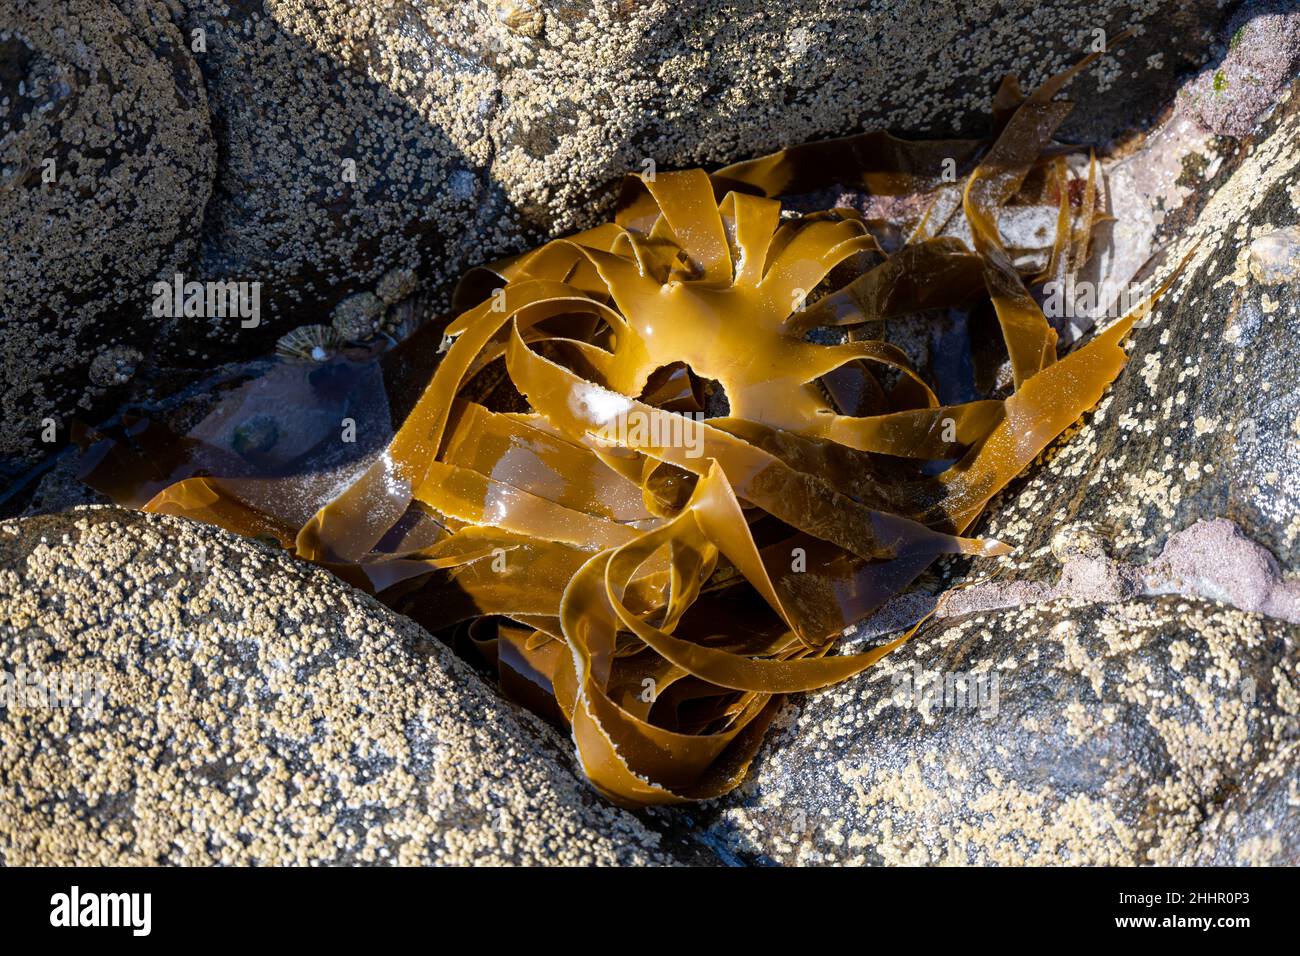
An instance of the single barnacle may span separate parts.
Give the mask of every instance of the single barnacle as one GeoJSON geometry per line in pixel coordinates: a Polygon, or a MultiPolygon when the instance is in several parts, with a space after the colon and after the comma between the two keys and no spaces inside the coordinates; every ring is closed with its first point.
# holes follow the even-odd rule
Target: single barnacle
{"type": "Polygon", "coordinates": [[[278,339],[275,349],[276,354],[285,359],[318,362],[324,362],[334,355],[341,343],[339,336],[331,327],[317,324],[299,326],[278,339]]]}
{"type": "Polygon", "coordinates": [[[529,38],[537,38],[544,29],[544,15],[533,0],[497,0],[495,7],[496,18],[513,32],[529,38]]]}
{"type": "Polygon", "coordinates": [[[1257,237],[1250,245],[1249,269],[1252,276],[1258,283],[1271,284],[1295,281],[1300,275],[1300,229],[1292,226],[1257,237]]]}

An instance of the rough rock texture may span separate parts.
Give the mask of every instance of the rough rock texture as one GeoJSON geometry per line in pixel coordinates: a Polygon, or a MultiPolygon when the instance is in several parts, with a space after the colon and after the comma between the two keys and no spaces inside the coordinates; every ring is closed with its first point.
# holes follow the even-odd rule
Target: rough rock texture
{"type": "MultiPolygon", "coordinates": [[[[1185,270],[1147,324],[1130,337],[1130,363],[1095,411],[995,502],[979,530],[1018,546],[1006,559],[954,564],[947,577],[956,587],[1000,591],[1000,608],[934,622],[914,642],[859,678],[791,704],[782,730],[767,742],[747,785],[702,814],[709,840],[745,861],[824,862],[1300,863],[1300,805],[1295,792],[1300,716],[1298,626],[1190,596],[1192,591],[1260,607],[1257,583],[1277,570],[1267,554],[1211,542],[1231,524],[1201,525],[1208,547],[1180,547],[1160,558],[1169,539],[1207,517],[1224,516],[1276,556],[1289,577],[1300,565],[1300,378],[1288,344],[1300,337],[1300,295],[1286,270],[1251,276],[1251,246],[1300,221],[1300,98],[1290,96],[1210,198],[1168,258],[1175,264],[1198,243],[1185,270]],[[984,684],[953,684],[948,706],[897,706],[894,697],[916,666],[939,681],[983,675],[984,684]],[[997,705],[985,716],[956,692],[971,687],[991,694],[997,705]],[[1138,578],[1085,574],[1144,565],[1151,570],[1138,578]],[[1177,594],[1132,599],[1144,586],[1177,594]]],[[[946,599],[960,604],[972,592],[955,589],[946,599]]]]}
{"type": "Polygon", "coordinates": [[[1272,107],[1277,97],[1293,80],[1300,64],[1300,12],[1290,0],[1243,4],[1230,21],[1219,61],[1205,70],[1183,92],[1187,105],[1204,128],[1217,134],[1240,137],[1250,133],[1261,115],[1272,107]]]}
{"type": "Polygon", "coordinates": [[[5,457],[29,461],[40,453],[45,418],[55,418],[57,441],[67,440],[68,417],[105,396],[100,387],[116,383],[89,375],[96,358],[118,346],[140,345],[157,335],[157,324],[148,314],[153,280],[170,274],[193,253],[216,163],[202,79],[177,30],[156,0],[121,0],[115,4],[81,0],[0,0],[0,221],[4,234],[0,263],[0,480],[5,476],[5,457]]]}
{"type": "Polygon", "coordinates": [[[1292,741],[1278,748],[1275,754],[1248,773],[1238,790],[1230,796],[1201,828],[1199,846],[1187,859],[1199,865],[1270,864],[1295,865],[1300,858],[1300,830],[1286,822],[1293,822],[1300,811],[1300,744],[1292,741]]]}
{"type": "Polygon", "coordinates": [[[121,388],[117,376],[88,383],[85,373],[98,353],[116,346],[144,347],[147,362],[204,366],[269,351],[277,337],[302,324],[322,324],[349,296],[391,292],[380,282],[395,269],[412,269],[443,306],[450,283],[468,267],[596,221],[608,214],[617,180],[629,171],[726,162],[801,141],[881,126],[912,132],[983,134],[996,78],[1010,69],[1032,85],[1133,24],[1140,33],[1074,85],[1081,108],[1064,135],[1100,142],[1150,115],[1171,97],[1179,73],[1202,62],[1223,13],[1214,1],[1133,3],[1128,0],[948,3],[799,0],[775,12],[765,0],[570,0],[545,4],[530,0],[306,2],[302,0],[115,0],[108,4],[0,0],[5,92],[0,220],[24,237],[0,284],[0,361],[5,371],[0,448],[0,479],[16,473],[43,449],[41,422],[53,412],[65,441],[68,414],[121,388]],[[148,311],[152,278],[178,271],[194,282],[260,282],[260,322],[253,328],[220,316],[155,319],[148,311]],[[39,183],[45,155],[58,159],[58,189],[39,183]],[[202,247],[190,255],[201,222],[202,247]]]}
{"type": "Polygon", "coordinates": [[[1252,247],[1300,220],[1300,98],[1292,93],[1241,161],[1167,253],[1172,264],[1196,247],[1185,270],[1154,312],[1149,325],[1130,336],[1128,367],[1084,424],[1050,450],[1045,462],[995,503],[984,531],[1018,546],[1017,555],[994,566],[983,562],[974,569],[980,577],[1045,579],[1055,572],[1051,538],[1073,526],[1104,538],[1116,558],[1147,562],[1158,555],[1170,535],[1205,517],[1226,517],[1274,554],[1285,568],[1300,569],[1300,372],[1287,344],[1300,336],[1300,287],[1295,279],[1260,283],[1250,272],[1252,247]]]}
{"type": "MultiPolygon", "coordinates": [[[[1083,107],[1070,133],[1105,140],[1171,97],[1177,73],[1199,63],[1222,14],[1213,2],[1152,4],[1055,2],[998,4],[864,3],[800,0],[776,12],[760,0],[537,2],[533,0],[319,4],[300,0],[186,1],[177,17],[186,32],[205,28],[208,51],[195,55],[206,79],[223,160],[204,238],[202,273],[262,280],[270,325],[249,335],[266,336],[329,311],[350,294],[373,290],[387,269],[407,265],[437,288],[473,264],[522,248],[541,237],[592,224],[609,211],[615,181],[651,160],[660,168],[725,162],[805,140],[882,125],[914,131],[984,133],[991,90],[1001,72],[1016,70],[1031,84],[1087,53],[1099,28],[1112,37],[1132,23],[1143,32],[1075,88],[1083,107]]],[[[211,351],[232,348],[230,337],[216,329],[197,347],[211,351]]]]}
{"type": "Polygon", "coordinates": [[[670,862],[657,837],[630,815],[607,804],[575,774],[568,750],[550,730],[486,690],[474,673],[418,627],[317,570],[206,525],[97,507],[68,514],[0,523],[0,655],[8,674],[103,675],[103,711],[32,704],[0,711],[0,864],[309,863],[640,864],[670,862]]]}
{"type": "MultiPolygon", "coordinates": [[[[745,861],[792,863],[1124,864],[1189,862],[1201,848],[1202,825],[1221,802],[1240,797],[1247,781],[1288,746],[1292,754],[1280,771],[1283,792],[1295,775],[1294,744],[1300,737],[1297,654],[1298,627],[1200,602],[1166,598],[1115,605],[1059,603],[966,617],[932,629],[858,679],[790,705],[753,777],[708,817],[709,837],[745,861]]],[[[1236,824],[1236,854],[1220,846],[1223,862],[1294,862],[1297,810],[1283,805],[1279,815],[1236,824]],[[1270,850],[1273,831],[1287,842],[1270,850]]]]}
{"type": "MultiPolygon", "coordinates": [[[[1224,603],[1242,611],[1261,614],[1300,625],[1300,580],[1287,579],[1271,552],[1247,538],[1233,522],[1220,518],[1199,521],[1169,537],[1159,558],[1141,566],[1112,558],[1105,540],[1091,529],[1068,526],[1052,538],[1052,553],[1061,563],[1060,575],[1054,583],[1041,580],[992,580],[948,590],[926,602],[918,589],[894,604],[920,608],[898,626],[917,620],[931,608],[937,619],[1063,599],[1085,602],[1120,602],[1143,596],[1175,595],[1224,603]]],[[[884,633],[876,616],[852,635],[853,643],[884,633]]],[[[895,618],[896,614],[885,614],[878,617],[895,618]]]]}
{"type": "MultiPolygon", "coordinates": [[[[467,266],[603,217],[616,179],[629,170],[718,163],[805,140],[879,125],[910,132],[981,134],[995,77],[1012,69],[1030,86],[1134,22],[1140,34],[1071,87],[1080,109],[1063,135],[1099,143],[1167,103],[1179,72],[1201,61],[1222,13],[1216,3],[927,4],[797,0],[775,12],[759,0],[432,3],[167,0],[125,0],[20,27],[50,5],[0,0],[0,213],[30,247],[4,259],[0,338],[6,451],[31,455],[45,410],[84,407],[123,381],[141,359],[209,364],[265,349],[288,328],[362,314],[366,330],[416,289],[409,274],[438,290],[467,266]],[[146,323],[149,281],[176,268],[191,278],[263,282],[260,327],[207,318],[146,323]],[[40,157],[51,148],[75,182],[76,206],[40,183],[40,157]]],[[[1154,227],[1204,240],[1152,325],[1134,335],[1132,364],[1097,412],[996,503],[983,530],[1020,546],[1013,558],[969,569],[994,584],[1039,584],[1037,603],[948,618],[867,676],[793,703],[742,791],[710,807],[647,817],[679,838],[698,826],[721,855],[751,861],[1296,862],[1296,627],[1196,599],[1057,591],[1053,534],[1078,531],[1130,568],[1156,559],[1169,536],[1200,518],[1226,514],[1291,569],[1300,567],[1300,382],[1283,346],[1297,337],[1296,101],[1273,116],[1241,165],[1207,158],[1181,182],[1177,216],[1135,167],[1126,194],[1151,200],[1154,227]],[[994,707],[898,707],[890,701],[915,662],[926,672],[998,676],[994,707]]],[[[316,571],[211,529],[108,509],[0,524],[0,647],[9,666],[95,669],[109,681],[103,722],[75,712],[4,713],[0,726],[0,857],[5,862],[307,861],[660,862],[674,857],[638,819],[602,804],[575,775],[566,747],[537,722],[500,702],[419,629],[316,571]]],[[[1239,136],[1270,105],[1255,97],[1218,115],[1188,105],[1202,126],[1239,136]]],[[[62,500],[63,473],[53,470],[41,494],[62,500]]],[[[1273,30],[1274,50],[1289,52],[1290,34],[1273,30]]],[[[960,587],[967,565],[943,570],[960,587]]]]}

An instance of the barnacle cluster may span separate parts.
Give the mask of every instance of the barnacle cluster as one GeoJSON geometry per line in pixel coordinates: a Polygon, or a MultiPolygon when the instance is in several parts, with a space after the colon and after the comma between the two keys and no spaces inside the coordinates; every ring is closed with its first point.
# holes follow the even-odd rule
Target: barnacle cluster
{"type": "Polygon", "coordinates": [[[1075,271],[1085,259],[1096,213],[1095,164],[1074,180],[1052,135],[1070,108],[1054,96],[1083,63],[1025,97],[1011,78],[997,92],[992,139],[913,142],[879,132],[802,146],[709,173],[697,169],[633,177],[627,183],[614,221],[467,275],[432,379],[384,452],[304,524],[277,513],[242,482],[194,476],[164,489],[145,508],[217,523],[250,536],[265,536],[469,642],[497,668],[505,692],[568,725],[589,779],[612,799],[635,806],[710,798],[738,785],[783,695],[825,686],[865,669],[908,636],[853,656],[833,654],[837,636],[911,583],[939,554],[1003,554],[1002,544],[963,536],[987,502],[1100,397],[1127,359],[1119,343],[1154,298],[1065,357],[1031,287],[1075,271]],[[945,404],[900,347],[865,333],[926,310],[983,305],[1001,331],[970,347],[1002,349],[1009,385],[972,400],[945,404]],[[790,217],[778,198],[835,186],[878,196],[924,196],[919,214],[885,224],[846,207],[790,217]],[[1004,213],[1024,207],[1049,208],[1056,231],[1040,262],[1028,267],[999,231],[1004,213]],[[885,243],[883,232],[906,225],[901,244],[885,243]]]}

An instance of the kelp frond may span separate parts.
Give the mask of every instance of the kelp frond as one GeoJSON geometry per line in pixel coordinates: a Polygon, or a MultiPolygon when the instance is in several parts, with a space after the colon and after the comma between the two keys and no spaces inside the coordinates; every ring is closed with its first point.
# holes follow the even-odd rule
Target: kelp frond
{"type": "Polygon", "coordinates": [[[476,272],[463,283],[440,363],[385,453],[303,525],[272,512],[239,482],[193,477],[161,491],[145,508],[266,536],[448,629],[458,625],[499,669],[503,689],[567,722],[590,780],[614,800],[639,806],[715,797],[738,784],[782,695],[822,687],[868,668],[907,636],[863,654],[834,656],[835,637],[908,585],[940,554],[1004,554],[1003,544],[963,536],[989,500],[1100,398],[1127,360],[1120,344],[1139,313],[1128,315],[1066,358],[1027,283],[1073,272],[1086,258],[1095,209],[1095,169],[1090,168],[1082,209],[1071,208],[1065,162],[1048,146],[1070,106],[1053,98],[1081,63],[1027,97],[1006,81],[995,98],[995,139],[909,142],[879,132],[802,146],[716,171],[687,170],[629,179],[614,221],[476,272]],[[1009,365],[1010,393],[946,404],[900,347],[861,333],[928,309],[977,306],[990,304],[1009,365]],[[838,185],[875,197],[926,195],[901,247],[886,253],[869,216],[850,208],[784,218],[779,197],[838,185]],[[1023,206],[1056,227],[1036,263],[1026,263],[999,223],[1023,206]],[[501,410],[504,391],[526,403],[527,411],[501,410]]]}

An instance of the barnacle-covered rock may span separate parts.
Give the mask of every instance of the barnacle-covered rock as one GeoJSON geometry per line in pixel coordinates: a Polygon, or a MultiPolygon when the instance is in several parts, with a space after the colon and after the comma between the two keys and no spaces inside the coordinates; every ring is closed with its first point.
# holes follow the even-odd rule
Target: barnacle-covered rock
{"type": "MultiPolygon", "coordinates": [[[[468,267],[603,220],[612,209],[612,186],[627,172],[719,164],[806,141],[873,128],[974,135],[985,128],[990,78],[1014,71],[1033,84],[1133,25],[1141,30],[1112,64],[1081,81],[1079,117],[1062,134],[1070,140],[1104,141],[1169,99],[1179,73],[1200,63],[1222,14],[1215,0],[1163,1],[1135,8],[1128,0],[1016,0],[1010,4],[796,0],[777,11],[761,0],[706,0],[685,6],[665,0],[549,5],[530,0],[412,2],[257,0],[237,4],[192,0],[175,14],[183,32],[206,28],[214,38],[195,59],[204,75],[223,157],[201,261],[204,275],[251,274],[265,282],[265,344],[294,325],[314,321],[352,293],[369,290],[397,263],[416,266],[433,288],[444,288],[468,267]]],[[[176,345],[221,355],[243,346],[214,327],[176,345]]]]}
{"type": "Polygon", "coordinates": [[[384,311],[384,302],[371,291],[357,293],[340,302],[333,312],[331,323],[334,330],[342,340],[353,342],[365,341],[375,334],[384,311]]]}
{"type": "Polygon", "coordinates": [[[215,156],[202,80],[181,36],[157,0],[2,0],[0,6],[0,218],[5,235],[0,262],[0,481],[53,447],[41,441],[45,418],[56,418],[64,440],[71,419],[105,382],[102,363],[90,382],[90,368],[98,353],[115,343],[139,349],[153,345],[158,336],[158,321],[147,312],[152,281],[170,278],[195,249],[214,170],[215,156]]]}
{"type": "Polygon", "coordinates": [[[389,271],[380,280],[375,289],[376,295],[387,305],[391,306],[404,300],[411,296],[419,288],[419,279],[415,270],[404,267],[399,267],[389,271]]]}
{"type": "Polygon", "coordinates": [[[709,834],[744,859],[781,861],[1297,864],[1300,826],[1294,781],[1300,726],[1300,633],[1292,603],[1271,600],[1269,580],[1278,565],[1266,552],[1238,553],[1236,531],[1163,566],[1160,557],[1172,537],[1223,514],[1279,560],[1285,578],[1300,567],[1300,375],[1286,344],[1300,338],[1300,285],[1285,272],[1252,270],[1253,250],[1300,223],[1300,100],[1294,95],[1268,120],[1254,148],[1226,172],[1170,254],[1196,246],[1190,261],[1148,323],[1134,330],[1131,366],[1070,439],[1053,447],[1039,468],[989,505],[988,533],[1018,545],[1013,555],[944,577],[950,602],[997,589],[997,605],[936,622],[867,675],[791,705],[745,786],[704,814],[709,834]],[[950,693],[947,706],[899,707],[895,695],[916,685],[950,693]],[[1134,569],[1145,565],[1166,576],[1160,596],[1144,596],[1134,569]]]}
{"type": "Polygon", "coordinates": [[[496,697],[469,668],[415,625],[332,578],[259,544],[187,521],[102,508],[0,523],[0,655],[9,674],[20,668],[44,685],[86,674],[89,689],[102,688],[101,707],[9,706],[0,725],[0,861],[7,865],[418,864],[649,864],[674,862],[658,837],[630,815],[606,804],[575,774],[569,752],[550,728],[496,697]]]}
{"type": "Polygon", "coordinates": [[[1300,67],[1300,13],[1293,4],[1276,0],[1242,4],[1227,25],[1221,59],[1205,69],[1184,91],[1182,98],[1193,116],[1207,129],[1216,134],[1238,137],[1247,136],[1277,101],[1278,95],[1290,85],[1300,67]]]}
{"type": "Polygon", "coordinates": [[[1231,517],[1248,537],[1269,549],[1286,568],[1300,568],[1300,371],[1284,344],[1300,337],[1300,280],[1285,265],[1291,254],[1286,238],[1300,223],[1300,97],[1293,94],[1266,125],[1255,146],[1220,175],[1196,219],[1173,235],[1169,254],[1176,257],[1195,247],[1189,264],[1147,326],[1134,330],[1133,374],[1123,376],[1075,438],[1055,451],[1040,470],[991,511],[989,533],[1017,540],[1019,553],[995,572],[1003,578],[1046,579],[1055,572],[1049,550],[1052,534],[1064,524],[1087,524],[1103,529],[1116,556],[1132,562],[1153,560],[1170,536],[1202,518],[1231,517]],[[1262,251],[1274,265],[1262,272],[1262,251]]]}
{"type": "MultiPolygon", "coordinates": [[[[1300,859],[1300,829],[1293,824],[1300,802],[1300,742],[1293,739],[1274,749],[1268,759],[1261,761],[1247,773],[1238,789],[1216,806],[1199,831],[1199,845],[1185,860],[1191,864],[1221,866],[1243,865],[1295,866],[1300,859]]],[[[1289,702],[1293,715],[1300,710],[1292,681],[1289,702]]]]}
{"type": "Polygon", "coordinates": [[[946,619],[854,681],[789,704],[747,784],[696,816],[708,839],[745,861],[767,863],[1093,865],[1188,864],[1208,856],[1221,864],[1296,864],[1300,810],[1286,802],[1285,767],[1295,768],[1294,749],[1300,741],[1300,626],[1199,600],[1165,597],[1110,604],[1061,601],[946,619]],[[1225,820],[1234,806],[1256,806],[1254,815],[1225,820]]]}

